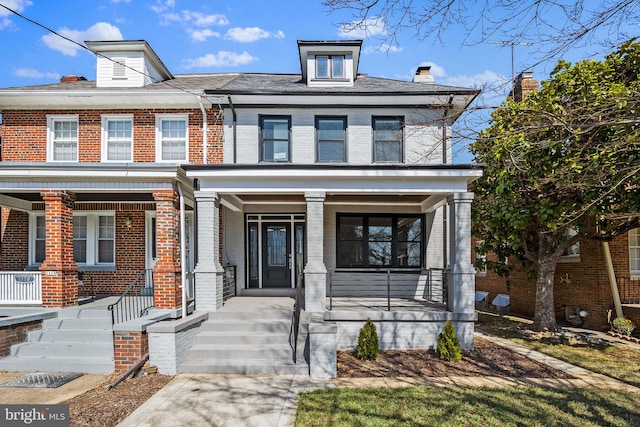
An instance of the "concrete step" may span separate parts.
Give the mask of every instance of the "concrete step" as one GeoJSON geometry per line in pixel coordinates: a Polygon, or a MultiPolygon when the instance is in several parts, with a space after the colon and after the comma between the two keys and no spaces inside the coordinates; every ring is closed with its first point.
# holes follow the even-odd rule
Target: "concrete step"
{"type": "Polygon", "coordinates": [[[77,343],[86,343],[90,344],[95,343],[106,342],[113,343],[113,334],[112,330],[74,330],[58,329],[56,330],[36,330],[28,332],[27,340],[31,342],[54,342],[77,343]]]}
{"type": "Polygon", "coordinates": [[[86,373],[107,374],[113,371],[115,367],[112,356],[110,360],[102,357],[98,358],[85,357],[81,358],[73,357],[62,357],[51,356],[47,357],[11,357],[0,359],[0,370],[4,370],[12,372],[32,372],[36,371],[45,372],[79,372],[86,373]]]}
{"type": "Polygon", "coordinates": [[[113,354],[113,343],[105,342],[98,343],[94,342],[89,344],[85,343],[49,342],[28,342],[17,345],[11,346],[11,355],[21,357],[25,356],[40,357],[47,357],[53,355],[60,357],[72,357],[83,358],[87,357],[96,358],[104,357],[104,355],[113,354]]]}
{"type": "Polygon", "coordinates": [[[218,311],[209,313],[209,320],[233,320],[240,321],[244,320],[254,322],[261,320],[284,320],[291,321],[293,313],[292,309],[286,310],[276,310],[254,311],[218,311]]]}
{"type": "Polygon", "coordinates": [[[261,375],[265,374],[278,375],[294,374],[309,375],[309,367],[302,357],[296,365],[292,362],[286,363],[280,360],[264,359],[251,359],[234,361],[222,360],[213,361],[209,359],[191,359],[184,362],[179,368],[180,373],[222,374],[255,375],[261,375]]]}
{"type": "Polygon", "coordinates": [[[106,309],[87,309],[79,307],[70,307],[59,310],[58,315],[58,319],[67,318],[97,319],[107,319],[111,322],[111,312],[106,309]]]}
{"type": "Polygon", "coordinates": [[[201,344],[192,346],[189,350],[189,357],[196,359],[225,360],[238,360],[269,359],[283,361],[287,361],[292,359],[292,348],[287,343],[276,345],[244,345],[228,344],[224,345],[201,344]]]}
{"type": "Polygon", "coordinates": [[[224,345],[232,342],[235,345],[256,345],[276,343],[289,343],[289,333],[266,333],[258,334],[250,332],[222,331],[203,330],[195,338],[194,345],[203,344],[213,344],[224,345]]]}
{"type": "Polygon", "coordinates": [[[257,334],[272,333],[289,333],[291,326],[291,319],[284,320],[282,319],[276,320],[268,320],[262,319],[250,321],[250,320],[227,319],[219,320],[212,320],[210,319],[202,323],[201,327],[201,331],[234,332],[248,332],[257,334]]]}
{"type": "Polygon", "coordinates": [[[56,330],[60,329],[75,330],[112,330],[112,326],[110,318],[109,319],[91,318],[52,318],[43,321],[42,329],[47,329],[56,330]]]}

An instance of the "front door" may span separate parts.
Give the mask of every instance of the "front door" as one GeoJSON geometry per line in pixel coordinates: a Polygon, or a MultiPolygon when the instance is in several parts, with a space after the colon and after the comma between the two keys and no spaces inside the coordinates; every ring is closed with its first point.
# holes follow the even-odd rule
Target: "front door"
{"type": "Polygon", "coordinates": [[[263,264],[263,287],[267,288],[284,287],[291,288],[291,223],[265,223],[262,230],[263,234],[262,256],[263,264]]]}

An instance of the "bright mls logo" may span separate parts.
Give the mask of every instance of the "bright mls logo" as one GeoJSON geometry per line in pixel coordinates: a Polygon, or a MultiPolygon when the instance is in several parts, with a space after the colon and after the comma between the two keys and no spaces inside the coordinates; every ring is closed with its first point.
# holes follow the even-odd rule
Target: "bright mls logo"
{"type": "Polygon", "coordinates": [[[69,427],[69,405],[0,405],[0,425],[8,427],[16,426],[20,426],[63,427],[69,427]]]}

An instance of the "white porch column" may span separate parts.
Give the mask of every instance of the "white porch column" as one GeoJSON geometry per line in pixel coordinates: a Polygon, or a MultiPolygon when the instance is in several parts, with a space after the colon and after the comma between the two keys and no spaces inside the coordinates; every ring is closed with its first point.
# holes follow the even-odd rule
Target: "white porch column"
{"type": "Polygon", "coordinates": [[[475,282],[475,270],[471,262],[471,204],[474,197],[474,193],[455,193],[447,198],[450,213],[449,224],[450,245],[449,268],[452,273],[450,277],[448,288],[448,306],[450,311],[454,313],[473,313],[475,306],[474,302],[475,282]]]}
{"type": "Polygon", "coordinates": [[[305,197],[307,204],[306,226],[307,234],[307,262],[304,269],[305,287],[305,310],[308,312],[324,312],[326,308],[327,269],[324,260],[324,202],[326,196],[324,192],[306,192],[305,197]]]}
{"type": "Polygon", "coordinates": [[[220,262],[219,240],[220,232],[220,216],[219,211],[220,201],[218,193],[194,191],[197,211],[197,263],[194,270],[195,278],[196,310],[201,311],[217,311],[221,309],[223,304],[223,280],[224,270],[220,262]]]}

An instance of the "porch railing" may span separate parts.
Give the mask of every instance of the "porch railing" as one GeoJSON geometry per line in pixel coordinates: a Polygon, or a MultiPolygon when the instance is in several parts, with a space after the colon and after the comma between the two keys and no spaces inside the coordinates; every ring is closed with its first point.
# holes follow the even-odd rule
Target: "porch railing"
{"type": "Polygon", "coordinates": [[[640,304],[640,278],[632,278],[618,277],[617,280],[619,291],[621,303],[626,304],[640,304]]]}
{"type": "Polygon", "coordinates": [[[154,307],[154,298],[153,275],[152,270],[148,269],[140,272],[115,303],[111,304],[107,308],[111,313],[113,325],[144,316],[150,309],[154,307]]]}
{"type": "Polygon", "coordinates": [[[293,359],[294,363],[297,363],[297,353],[298,341],[300,322],[301,312],[303,303],[303,299],[302,292],[303,275],[302,271],[298,271],[296,278],[296,293],[294,305],[294,309],[292,327],[292,338],[293,342],[291,343],[293,351],[293,359]]]}
{"type": "Polygon", "coordinates": [[[0,304],[23,305],[27,305],[42,304],[42,276],[41,272],[29,271],[19,271],[15,272],[7,271],[2,271],[0,274],[0,304]]]}
{"type": "MultiPolygon", "coordinates": [[[[379,298],[386,298],[386,307],[387,311],[391,311],[392,301],[392,295],[402,291],[394,288],[394,274],[404,275],[404,272],[390,269],[382,269],[374,271],[368,271],[355,274],[369,275],[363,288],[352,295],[340,295],[350,297],[367,297],[367,286],[372,296],[379,298]]],[[[450,280],[451,272],[449,269],[439,268],[433,268],[422,272],[421,274],[426,276],[426,280],[424,292],[424,299],[432,302],[443,303],[447,303],[448,299],[448,284],[450,280]]],[[[338,273],[335,271],[328,272],[329,293],[329,310],[333,310],[334,288],[335,277],[338,273]]],[[[353,282],[349,285],[353,288],[353,282]]]]}

